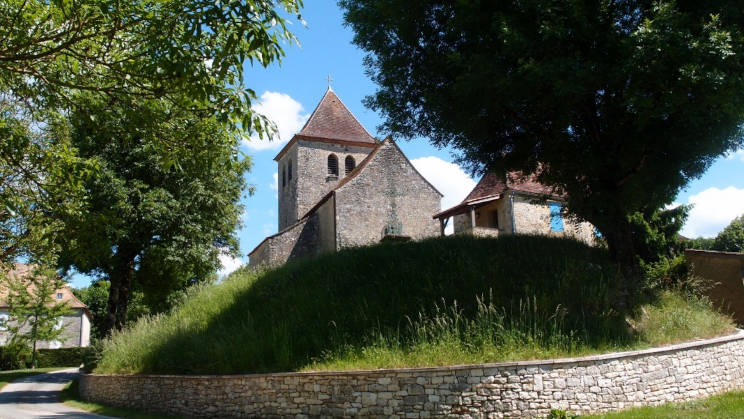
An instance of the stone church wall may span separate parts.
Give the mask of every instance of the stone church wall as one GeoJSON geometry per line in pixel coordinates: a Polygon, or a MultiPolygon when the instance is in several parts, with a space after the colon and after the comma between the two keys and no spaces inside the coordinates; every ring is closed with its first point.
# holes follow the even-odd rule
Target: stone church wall
{"type": "Polygon", "coordinates": [[[367,245],[381,241],[385,227],[390,221],[394,202],[398,221],[402,226],[402,235],[411,237],[416,240],[439,235],[439,223],[431,217],[440,210],[441,195],[422,178],[393,142],[384,143],[360,174],[352,179],[336,191],[337,248],[367,245]]]}
{"type": "Polygon", "coordinates": [[[319,250],[319,221],[317,213],[303,220],[273,236],[270,236],[266,239],[249,255],[250,259],[250,266],[255,267],[272,267],[281,265],[287,262],[290,258],[294,259],[316,255],[319,250]]]}
{"type": "Polygon", "coordinates": [[[318,253],[332,252],[336,250],[336,236],[335,213],[335,196],[331,196],[327,201],[320,206],[316,211],[318,222],[318,253]]]}
{"type": "Polygon", "coordinates": [[[297,162],[296,171],[297,175],[295,179],[297,183],[291,186],[296,189],[296,213],[295,218],[304,216],[312,207],[330,191],[336,187],[345,176],[344,164],[346,157],[350,155],[355,159],[356,165],[360,164],[374,148],[315,142],[300,140],[297,144],[297,157],[292,160],[297,162]],[[339,171],[339,176],[329,176],[327,166],[329,154],[335,154],[338,159],[339,171]]]}
{"type": "Polygon", "coordinates": [[[298,220],[297,195],[297,188],[298,178],[297,174],[298,164],[298,148],[296,143],[289,149],[278,163],[278,179],[277,183],[278,191],[278,227],[280,231],[290,226],[298,220]],[[283,178],[291,160],[292,164],[292,179],[287,181],[285,186],[283,183],[283,178]]]}

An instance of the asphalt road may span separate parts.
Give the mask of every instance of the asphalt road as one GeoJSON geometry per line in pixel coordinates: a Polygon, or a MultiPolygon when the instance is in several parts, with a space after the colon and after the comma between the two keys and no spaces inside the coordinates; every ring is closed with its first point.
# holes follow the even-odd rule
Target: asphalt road
{"type": "Polygon", "coordinates": [[[69,369],[22,378],[6,385],[0,392],[0,419],[18,419],[37,418],[74,419],[95,418],[100,419],[109,417],[92,414],[66,405],[59,401],[60,392],[68,382],[74,379],[78,373],[78,369],[69,369]]]}

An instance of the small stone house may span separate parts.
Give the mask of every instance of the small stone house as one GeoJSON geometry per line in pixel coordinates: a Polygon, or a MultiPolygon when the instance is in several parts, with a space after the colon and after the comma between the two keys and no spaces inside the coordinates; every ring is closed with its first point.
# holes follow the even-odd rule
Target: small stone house
{"type": "Polygon", "coordinates": [[[386,239],[410,239],[417,240],[438,235],[439,231],[436,221],[430,217],[441,209],[441,194],[418,172],[391,138],[379,142],[368,133],[333,91],[329,88],[305,125],[275,157],[278,167],[278,201],[279,232],[266,238],[249,254],[251,266],[276,266],[292,259],[311,256],[348,247],[368,245],[386,239]]]}
{"type": "Polygon", "coordinates": [[[439,220],[442,233],[451,218],[455,234],[469,234],[494,237],[504,234],[538,234],[554,236],[571,236],[590,244],[594,243],[594,228],[589,222],[577,222],[563,215],[564,198],[552,192],[550,188],[537,182],[533,176],[521,176],[514,172],[502,177],[495,173],[486,173],[474,188],[460,204],[435,214],[434,218],[439,220]]]}
{"type": "MultiPolygon", "coordinates": [[[[87,347],[90,343],[90,327],[91,315],[86,305],[76,298],[70,289],[66,286],[55,291],[53,296],[56,301],[66,302],[71,310],[71,313],[61,317],[59,321],[59,327],[65,327],[59,340],[48,342],[37,342],[37,348],[42,349],[47,348],[51,349],[75,347],[87,347]]],[[[9,319],[9,308],[6,301],[7,290],[0,284],[0,346],[7,344],[11,337],[6,327],[1,324],[9,319]]],[[[15,279],[21,279],[31,274],[35,266],[16,263],[14,269],[8,272],[8,276],[15,279]]]]}

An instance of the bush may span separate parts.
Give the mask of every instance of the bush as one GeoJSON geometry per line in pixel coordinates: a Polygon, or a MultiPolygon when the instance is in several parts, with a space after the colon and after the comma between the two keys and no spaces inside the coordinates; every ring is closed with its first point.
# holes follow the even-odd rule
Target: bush
{"type": "Polygon", "coordinates": [[[83,356],[87,348],[77,347],[71,348],[47,349],[37,349],[37,367],[40,368],[55,367],[78,366],[82,364],[83,360],[83,356]]]}
{"type": "Polygon", "coordinates": [[[31,356],[31,350],[24,342],[14,339],[5,346],[0,346],[0,370],[7,370],[24,369],[30,364],[31,356]]]}

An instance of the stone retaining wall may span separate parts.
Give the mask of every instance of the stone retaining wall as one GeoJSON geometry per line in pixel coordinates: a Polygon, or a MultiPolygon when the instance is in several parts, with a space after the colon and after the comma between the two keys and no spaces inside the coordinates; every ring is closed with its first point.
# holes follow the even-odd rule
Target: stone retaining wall
{"type": "Polygon", "coordinates": [[[654,349],[568,359],[516,362],[447,367],[358,371],[220,376],[111,375],[84,375],[80,381],[80,392],[84,399],[111,405],[133,407],[150,411],[195,417],[282,416],[378,416],[424,417],[450,415],[502,417],[545,417],[552,407],[582,414],[695,399],[734,389],[744,388],[744,330],[733,335],[654,349]]]}

